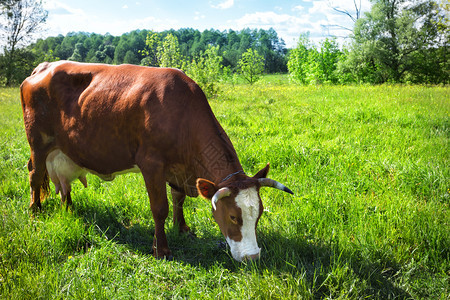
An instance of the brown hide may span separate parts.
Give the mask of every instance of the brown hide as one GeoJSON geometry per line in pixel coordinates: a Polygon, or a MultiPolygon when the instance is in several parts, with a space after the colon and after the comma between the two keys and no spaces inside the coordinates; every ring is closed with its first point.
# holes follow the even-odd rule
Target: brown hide
{"type": "Polygon", "coordinates": [[[168,213],[168,206],[166,194],[166,181],[171,185],[174,197],[174,220],[184,232],[189,230],[184,220],[182,206],[185,195],[197,196],[196,179],[202,177],[218,183],[228,175],[242,169],[231,142],[214,116],[205,96],[197,84],[180,71],[173,69],[142,67],[131,65],[112,66],[100,64],[87,64],[63,61],[42,64],[21,84],[21,97],[25,128],[31,151],[29,167],[32,192],[30,205],[33,209],[40,208],[40,192],[48,177],[45,165],[48,154],[58,148],[78,166],[109,180],[117,173],[137,167],[142,172],[150,199],[151,207],[155,223],[154,256],[170,256],[164,229],[164,223],[168,213]]]}

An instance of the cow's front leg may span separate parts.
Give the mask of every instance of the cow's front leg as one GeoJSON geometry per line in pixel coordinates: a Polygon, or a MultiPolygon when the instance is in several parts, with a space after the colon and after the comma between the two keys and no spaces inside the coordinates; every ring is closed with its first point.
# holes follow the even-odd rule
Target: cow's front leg
{"type": "Polygon", "coordinates": [[[180,192],[172,188],[171,191],[173,202],[173,221],[175,226],[178,226],[179,230],[179,232],[184,233],[190,233],[190,228],[186,224],[183,211],[183,205],[185,200],[186,194],[182,192],[180,192]]]}
{"type": "Polygon", "coordinates": [[[165,221],[168,215],[169,207],[166,192],[166,183],[165,181],[163,165],[160,163],[151,162],[147,161],[139,165],[144,178],[150,201],[151,208],[155,224],[155,233],[153,241],[153,256],[161,258],[171,258],[171,252],[169,248],[164,228],[165,221]]]}

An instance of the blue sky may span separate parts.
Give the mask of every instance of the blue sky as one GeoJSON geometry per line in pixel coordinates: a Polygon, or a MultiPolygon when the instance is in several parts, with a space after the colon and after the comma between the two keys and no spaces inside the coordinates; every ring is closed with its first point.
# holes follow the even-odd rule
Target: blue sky
{"type": "MultiPolygon", "coordinates": [[[[352,21],[348,17],[333,11],[332,6],[354,13],[354,4],[352,0],[320,0],[316,1],[308,0],[278,0],[274,1],[262,0],[220,0],[176,1],[168,0],[164,1],[124,0],[46,0],[45,7],[49,12],[47,23],[47,30],[43,36],[64,35],[72,31],[83,31],[104,34],[108,32],[113,35],[119,35],[137,29],[150,29],[156,31],[160,31],[169,29],[192,28],[201,30],[212,29],[225,30],[229,29],[238,30],[245,28],[260,28],[264,29],[275,28],[280,38],[284,39],[288,47],[294,47],[301,33],[309,32],[312,40],[317,41],[330,35],[345,36],[350,32],[343,30],[330,29],[327,25],[339,25],[352,27],[352,21]]],[[[362,10],[367,12],[370,8],[370,0],[361,0],[362,10]]]]}

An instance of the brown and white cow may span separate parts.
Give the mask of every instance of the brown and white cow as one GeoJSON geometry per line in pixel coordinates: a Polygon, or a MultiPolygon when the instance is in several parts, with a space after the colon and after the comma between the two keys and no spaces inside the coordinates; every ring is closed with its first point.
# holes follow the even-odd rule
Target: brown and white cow
{"type": "Polygon", "coordinates": [[[70,182],[78,178],[86,185],[85,173],[90,172],[106,180],[111,180],[118,174],[131,171],[143,173],[155,224],[153,247],[155,257],[167,257],[171,255],[164,230],[164,225],[169,209],[166,193],[166,182],[170,185],[173,201],[173,219],[183,233],[189,231],[183,215],[183,205],[186,195],[193,197],[200,195],[211,200],[214,216],[231,249],[233,258],[239,260],[259,258],[260,252],[256,240],[256,227],[263,210],[259,189],[263,186],[273,187],[292,193],[289,189],[274,180],[266,178],[269,169],[268,165],[251,178],[245,174],[230,140],[216,119],[204,94],[197,84],[180,71],[175,69],[143,67],[128,65],[113,66],[100,64],[87,64],[61,61],[40,64],[21,85],[21,98],[26,134],[32,151],[28,166],[31,191],[30,207],[35,210],[41,207],[41,189],[43,198],[48,190],[49,176],[63,200],[70,204],[70,182]]]}

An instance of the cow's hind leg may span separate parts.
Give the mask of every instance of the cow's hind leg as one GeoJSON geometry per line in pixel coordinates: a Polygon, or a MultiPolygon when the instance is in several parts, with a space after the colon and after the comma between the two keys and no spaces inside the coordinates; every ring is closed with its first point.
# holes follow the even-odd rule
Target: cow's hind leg
{"type": "Polygon", "coordinates": [[[71,192],[71,185],[69,180],[63,176],[60,176],[59,179],[61,186],[61,205],[65,205],[63,204],[66,203],[66,209],[68,209],[68,207],[72,205],[71,192]]]}
{"type": "MultiPolygon", "coordinates": [[[[69,191],[66,196],[65,198],[66,210],[70,209],[69,208],[69,206],[72,206],[72,202],[71,195],[70,191],[69,191]]],[[[61,204],[62,204],[63,206],[64,202],[63,200],[61,204]]]]}
{"type": "Polygon", "coordinates": [[[29,177],[30,184],[31,190],[31,198],[29,207],[34,211],[41,209],[41,199],[43,200],[48,195],[49,189],[49,177],[46,169],[45,162],[45,157],[42,155],[37,155],[36,153],[32,153],[31,157],[28,163],[29,177]]]}
{"type": "Polygon", "coordinates": [[[166,190],[166,185],[163,164],[160,162],[154,160],[142,158],[138,164],[144,178],[147,190],[150,200],[150,204],[155,224],[155,233],[153,241],[153,256],[161,258],[171,258],[171,252],[169,248],[164,228],[165,221],[168,215],[169,208],[166,190]]]}
{"type": "Polygon", "coordinates": [[[185,233],[190,233],[190,228],[186,224],[183,211],[183,205],[185,200],[186,194],[182,192],[180,192],[172,188],[171,191],[172,196],[173,200],[173,221],[175,226],[178,226],[180,232],[185,233]]]}
{"type": "Polygon", "coordinates": [[[62,190],[60,193],[61,199],[61,206],[67,205],[66,206],[66,210],[68,210],[69,206],[72,206],[72,202],[71,195],[70,191],[66,193],[65,194],[62,190]]]}

